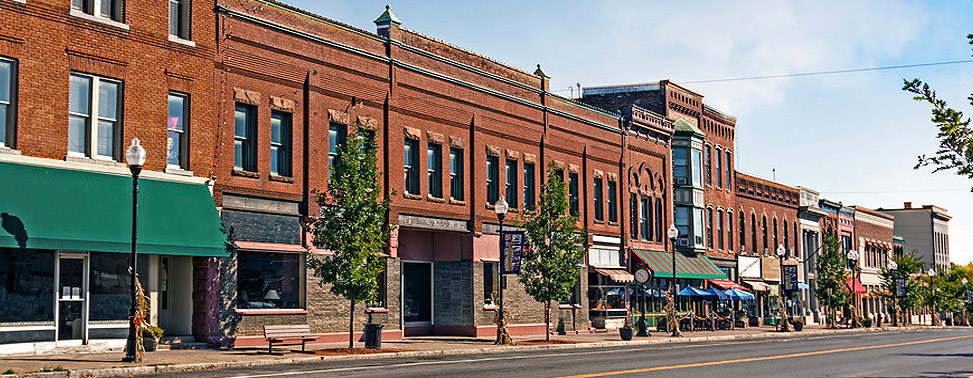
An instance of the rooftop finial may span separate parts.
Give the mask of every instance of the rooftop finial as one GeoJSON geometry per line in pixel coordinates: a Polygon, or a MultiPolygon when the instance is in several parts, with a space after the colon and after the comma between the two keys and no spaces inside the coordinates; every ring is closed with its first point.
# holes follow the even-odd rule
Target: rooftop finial
{"type": "Polygon", "coordinates": [[[383,25],[387,25],[391,24],[397,26],[401,24],[401,21],[392,13],[390,9],[390,5],[386,5],[384,13],[378,18],[374,21],[375,24],[380,26],[383,25]]]}
{"type": "Polygon", "coordinates": [[[543,78],[550,78],[542,69],[540,64],[537,64],[537,68],[534,72],[533,74],[543,78]]]}

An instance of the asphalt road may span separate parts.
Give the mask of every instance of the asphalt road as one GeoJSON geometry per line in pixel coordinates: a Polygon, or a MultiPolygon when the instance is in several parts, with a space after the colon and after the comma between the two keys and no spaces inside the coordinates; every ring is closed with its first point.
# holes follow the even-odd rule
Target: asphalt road
{"type": "Polygon", "coordinates": [[[799,335],[786,339],[746,340],[661,345],[595,348],[457,356],[441,356],[313,363],[174,373],[163,376],[175,378],[217,377],[222,378],[307,378],[330,377],[573,377],[707,377],[730,378],[773,377],[973,377],[973,329],[939,330],[866,333],[805,337],[799,335]]]}

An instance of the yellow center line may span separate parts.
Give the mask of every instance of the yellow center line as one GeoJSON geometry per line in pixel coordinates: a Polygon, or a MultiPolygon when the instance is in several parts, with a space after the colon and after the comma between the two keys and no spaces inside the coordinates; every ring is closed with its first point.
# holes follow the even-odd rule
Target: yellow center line
{"type": "Polygon", "coordinates": [[[747,358],[728,360],[664,366],[636,369],[605,372],[559,377],[560,378],[587,378],[629,374],[678,369],[719,365],[781,359],[812,356],[845,352],[884,348],[903,346],[936,342],[948,341],[973,337],[973,335],[965,335],[944,338],[932,339],[898,343],[869,346],[855,347],[807,352],[772,356],[747,358]]]}

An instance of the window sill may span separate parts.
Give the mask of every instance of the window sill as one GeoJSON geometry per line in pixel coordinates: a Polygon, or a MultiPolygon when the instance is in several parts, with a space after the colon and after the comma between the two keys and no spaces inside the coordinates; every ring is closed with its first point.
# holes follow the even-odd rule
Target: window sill
{"type": "Polygon", "coordinates": [[[188,170],[185,170],[179,167],[170,165],[164,169],[164,173],[183,176],[193,176],[193,172],[188,170]]]}
{"type": "Polygon", "coordinates": [[[65,161],[69,162],[89,164],[103,166],[127,168],[126,164],[112,160],[96,158],[69,155],[65,157],[65,161]]]}
{"type": "Polygon", "coordinates": [[[407,199],[420,200],[422,200],[422,197],[420,195],[408,193],[403,193],[403,197],[407,199]]]}
{"type": "Polygon", "coordinates": [[[0,145],[0,154],[19,155],[21,155],[21,151],[19,150],[0,145]]]}
{"type": "Polygon", "coordinates": [[[603,225],[605,224],[605,221],[601,220],[596,220],[598,219],[594,220],[593,219],[593,223],[603,225]]]}
{"type": "Polygon", "coordinates": [[[288,183],[292,183],[294,182],[294,178],[286,176],[285,176],[278,175],[273,173],[269,175],[269,180],[272,181],[288,183]]]}
{"type": "Polygon", "coordinates": [[[85,13],[76,9],[70,9],[70,15],[80,18],[125,30],[129,30],[130,26],[127,24],[113,20],[112,19],[100,16],[96,16],[85,13]]]}
{"type": "Polygon", "coordinates": [[[168,35],[168,41],[181,44],[190,47],[196,47],[196,43],[190,40],[187,40],[177,36],[173,35],[169,34],[171,35],[168,35]]]}
{"type": "Polygon", "coordinates": [[[583,306],[576,304],[559,304],[558,307],[560,309],[579,309],[583,306]]]}
{"type": "Polygon", "coordinates": [[[427,200],[433,202],[441,203],[445,203],[446,202],[444,198],[438,197],[436,197],[432,195],[427,195],[427,200]]]}
{"type": "Polygon", "coordinates": [[[453,205],[458,205],[465,206],[467,202],[460,200],[449,199],[449,203],[453,205]]]}
{"type": "Polygon", "coordinates": [[[386,308],[367,308],[365,311],[365,313],[387,313],[390,311],[386,308]]]}
{"type": "Polygon", "coordinates": [[[240,169],[234,168],[231,173],[234,176],[238,176],[257,179],[261,175],[257,172],[245,171],[240,169]]]}
{"type": "Polygon", "coordinates": [[[307,311],[303,309],[237,309],[235,312],[239,314],[246,315],[302,315],[307,314],[307,311]]]}

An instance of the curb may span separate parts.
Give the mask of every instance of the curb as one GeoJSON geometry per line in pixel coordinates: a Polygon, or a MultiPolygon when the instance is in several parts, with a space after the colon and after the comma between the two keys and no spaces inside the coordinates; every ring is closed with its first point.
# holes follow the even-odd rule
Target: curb
{"type": "Polygon", "coordinates": [[[877,328],[864,328],[837,330],[811,330],[799,332],[782,333],[770,332],[734,335],[670,338],[661,338],[627,341],[610,341],[587,343],[521,346],[439,350],[380,353],[359,355],[325,356],[253,361],[139,366],[95,369],[83,369],[64,372],[29,373],[13,375],[2,375],[2,377],[35,378],[87,377],[108,376],[127,376],[237,367],[249,367],[327,361],[336,361],[431,356],[485,354],[496,354],[529,351],[581,349],[622,346],[638,346],[715,341],[762,339],[803,338],[814,336],[897,331],[913,331],[935,329],[944,329],[949,327],[912,326],[893,328],[889,327],[877,328]]]}

